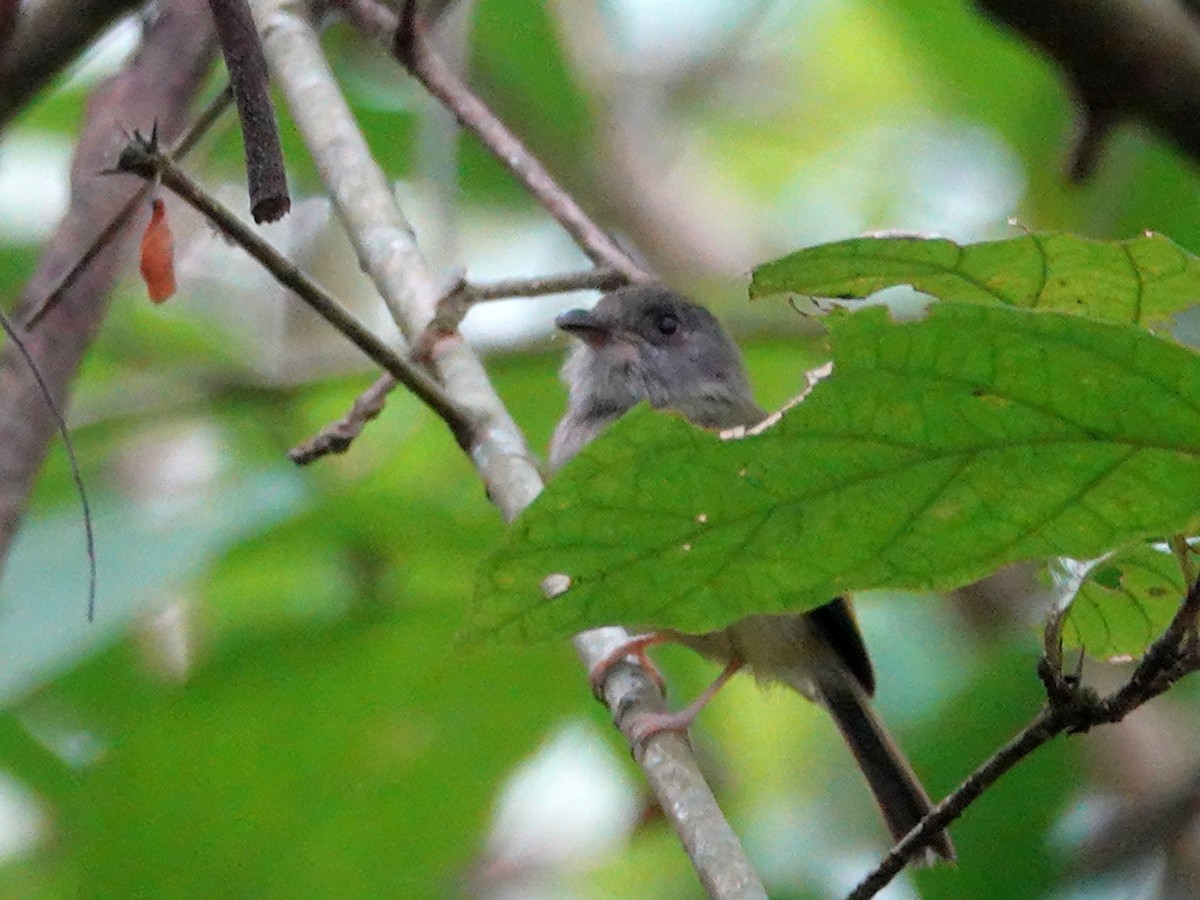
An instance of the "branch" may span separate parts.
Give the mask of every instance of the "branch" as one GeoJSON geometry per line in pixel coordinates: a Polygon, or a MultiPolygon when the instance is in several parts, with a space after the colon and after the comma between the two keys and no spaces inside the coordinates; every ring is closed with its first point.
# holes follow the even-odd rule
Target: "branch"
{"type": "Polygon", "coordinates": [[[1194,88],[1200,81],[1200,20],[1176,0],[975,0],[977,8],[986,16],[1011,29],[1041,49],[1061,67],[1082,108],[1083,123],[1070,165],[1070,177],[1077,182],[1090,175],[1103,141],[1114,123],[1124,118],[1136,118],[1149,125],[1195,159],[1200,161],[1200,96],[1194,88]]]}
{"type": "Polygon", "coordinates": [[[398,381],[403,384],[444,420],[461,445],[466,448],[472,445],[475,425],[469,414],[420,369],[394,352],[329,294],[237,218],[235,214],[208,194],[150,141],[136,135],[121,153],[118,170],[135,174],[149,181],[157,180],[195,209],[232,241],[242,247],[283,285],[292,291],[398,381]]]}
{"type": "MultiPolygon", "coordinates": [[[[214,46],[207,16],[189,0],[166,0],[156,19],[146,30],[142,47],[121,72],[97,87],[89,102],[73,162],[70,206],[22,294],[15,317],[22,320],[43,297],[60,272],[74,262],[98,227],[126,202],[132,186],[123,178],[100,178],[94,174],[112,160],[114,122],[158,119],[165,134],[178,134],[187,109],[211,63],[214,46]]],[[[0,352],[0,560],[6,555],[55,430],[54,418],[14,343],[0,352]]],[[[57,311],[37,332],[26,337],[26,345],[59,409],[65,409],[71,384],[83,355],[104,320],[109,292],[124,254],[128,231],[98,254],[93,265],[64,295],[57,311]]]]}
{"type": "Polygon", "coordinates": [[[387,397],[398,382],[388,373],[381,376],[355,400],[349,412],[340,419],[324,428],[319,434],[289,451],[288,456],[297,465],[307,465],[327,455],[345,453],[368,422],[377,417],[384,409],[387,397]]]}
{"type": "Polygon", "coordinates": [[[286,182],[286,175],[273,104],[270,96],[266,64],[253,18],[245,0],[208,0],[215,24],[237,106],[243,139],[251,213],[255,223],[276,222],[289,211],[291,204],[286,182]]]}
{"type": "Polygon", "coordinates": [[[951,823],[975,800],[1004,774],[1035,750],[1062,732],[1066,726],[1062,718],[1047,707],[1016,736],[968,777],[957,789],[936,805],[914,829],[892,848],[879,864],[848,896],[848,900],[865,900],[874,896],[885,887],[951,823]]]}
{"type": "MultiPolygon", "coordinates": [[[[436,314],[419,337],[413,355],[415,360],[429,361],[436,355],[438,342],[443,339],[452,338],[466,313],[477,303],[516,297],[531,297],[577,290],[609,290],[626,282],[623,277],[609,269],[599,268],[583,272],[526,279],[511,279],[484,284],[471,284],[461,280],[444,294],[436,305],[436,314]]],[[[391,376],[385,373],[359,395],[346,415],[322,429],[320,433],[289,451],[289,458],[298,465],[307,465],[327,455],[345,453],[368,423],[382,412],[388,395],[398,382],[391,376]]]]}
{"type": "MultiPolygon", "coordinates": [[[[434,316],[438,297],[437,282],[421,255],[387,181],[372,158],[322,54],[314,26],[283,0],[257,0],[256,9],[273,78],[286,97],[298,130],[314,158],[366,272],[376,283],[410,341],[420,335],[434,316]]],[[[640,760],[648,782],[691,856],[702,881],[715,897],[766,897],[682,737],[668,736],[652,741],[640,760]]],[[[479,361],[459,337],[440,341],[430,362],[448,393],[470,409],[479,426],[469,453],[490,496],[510,522],[540,493],[542,481],[522,434],[502,404],[479,361]]],[[[661,695],[644,670],[617,665],[603,692],[614,713],[633,705],[665,710],[661,695]]],[[[604,659],[626,635],[622,629],[603,629],[576,636],[575,646],[588,664],[604,659]]]]}
{"type": "MultiPolygon", "coordinates": [[[[27,319],[24,326],[26,330],[33,330],[45,316],[54,309],[66,293],[102,250],[121,232],[154,187],[151,182],[144,182],[129,198],[125,204],[100,230],[70,269],[57,282],[27,319]]],[[[174,160],[182,160],[216,121],[232,101],[231,88],[227,85],[197,117],[189,128],[167,153],[174,160]]]]}
{"type": "Polygon", "coordinates": [[[865,900],[876,895],[926,846],[988,788],[1030,754],[1063,732],[1070,734],[1085,732],[1098,725],[1115,723],[1146,702],[1164,692],[1185,675],[1200,669],[1200,650],[1195,629],[1200,610],[1200,579],[1191,583],[1183,601],[1164,633],[1149,647],[1126,683],[1107,697],[1101,699],[1092,690],[1080,687],[1075,676],[1065,676],[1061,668],[1061,649],[1055,646],[1060,619],[1052,618],[1047,628],[1047,655],[1043,657],[1038,670],[1047,692],[1047,703],[1029,725],[977,769],[935,808],[885,856],[876,868],[849,894],[849,900],[865,900]]]}
{"type": "Polygon", "coordinates": [[[588,257],[598,266],[606,266],[620,273],[630,282],[648,282],[656,280],[587,215],[570,194],[559,185],[547,169],[445,63],[428,42],[423,25],[417,15],[415,2],[406,2],[399,18],[372,0],[343,0],[343,7],[359,27],[390,44],[394,55],[429,92],[453,113],[463,128],[475,135],[494,156],[567,232],[588,257]]]}

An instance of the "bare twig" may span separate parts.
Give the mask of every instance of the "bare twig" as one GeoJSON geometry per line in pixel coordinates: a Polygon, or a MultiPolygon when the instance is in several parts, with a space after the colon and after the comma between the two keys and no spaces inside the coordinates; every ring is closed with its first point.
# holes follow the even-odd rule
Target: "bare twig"
{"type": "MultiPolygon", "coordinates": [[[[286,96],[298,129],[314,158],[367,273],[374,280],[411,341],[421,334],[434,315],[439,296],[438,279],[429,271],[398,208],[388,182],[379,171],[325,62],[313,24],[283,0],[257,0],[256,8],[273,77],[286,96]]],[[[703,883],[715,897],[765,897],[765,893],[682,738],[669,736],[654,740],[640,761],[647,780],[692,858],[703,883]]],[[[481,424],[469,453],[491,497],[509,522],[541,492],[541,477],[521,433],[501,403],[478,360],[459,338],[440,341],[431,362],[449,393],[471,409],[481,424]]],[[[605,697],[614,713],[632,704],[648,709],[666,709],[660,693],[644,670],[618,665],[605,685],[605,697]]],[[[588,666],[604,658],[627,636],[621,629],[603,629],[576,636],[575,647],[588,666]]]]}
{"type": "Polygon", "coordinates": [[[385,407],[387,397],[398,383],[390,374],[383,374],[354,401],[349,412],[342,418],[323,429],[318,435],[289,451],[288,457],[298,465],[306,465],[326,455],[344,453],[361,432],[367,422],[377,417],[385,407]]]}
{"type": "Polygon", "coordinates": [[[7,316],[0,314],[0,326],[26,363],[50,413],[61,438],[66,452],[70,471],[80,502],[85,536],[85,550],[88,566],[87,617],[89,622],[94,620],[97,583],[97,570],[94,531],[90,505],[74,445],[66,420],[36,362],[25,344],[18,335],[7,316]]]}
{"type": "Polygon", "coordinates": [[[1152,126],[1195,159],[1200,159],[1200,99],[1193,87],[1200,81],[1200,20],[1176,0],[974,0],[977,7],[989,17],[1008,26],[1055,59],[1078,97],[1084,122],[1072,157],[1070,175],[1077,180],[1086,177],[1094,167],[1103,139],[1112,124],[1124,118],[1136,118],[1152,126]]]}
{"type": "Polygon", "coordinates": [[[444,420],[462,447],[467,448],[473,444],[475,425],[469,414],[422,370],[394,352],[329,294],[237,218],[235,214],[209,195],[151,142],[136,134],[121,154],[118,168],[150,180],[156,179],[199,212],[222,232],[251,255],[281,283],[292,291],[368,356],[409,389],[444,420]]]}
{"type": "Polygon", "coordinates": [[[582,272],[525,279],[510,279],[484,284],[473,284],[462,278],[443,294],[437,305],[436,314],[418,340],[416,356],[423,359],[429,356],[436,341],[454,333],[472,307],[479,303],[517,297],[533,297],[582,290],[611,290],[627,283],[627,279],[620,273],[605,266],[582,272]]]}
{"type": "MultiPolygon", "coordinates": [[[[461,279],[442,295],[436,306],[436,314],[417,340],[412,358],[422,361],[429,360],[436,356],[436,342],[453,334],[471,306],[476,303],[515,297],[531,297],[577,290],[606,290],[624,283],[624,278],[608,269],[598,268],[584,272],[525,279],[511,279],[482,284],[471,284],[461,279]]],[[[389,374],[383,374],[358,396],[346,415],[322,429],[316,436],[289,451],[289,456],[297,465],[307,465],[326,455],[346,452],[368,422],[378,416],[385,406],[387,396],[398,384],[389,374]]]]}
{"type": "Polygon", "coordinates": [[[559,223],[596,265],[609,267],[620,273],[630,282],[646,282],[656,280],[586,214],[570,194],[566,192],[533,154],[460,79],[444,62],[427,41],[413,1],[405,3],[400,18],[366,0],[355,0],[345,8],[360,26],[371,30],[378,38],[391,39],[392,49],[397,58],[428,91],[453,113],[463,127],[476,136],[493,155],[559,223]]]}
{"type": "Polygon", "coordinates": [[[1015,737],[977,769],[953,792],[931,810],[929,814],[885,856],[878,866],[848,894],[848,900],[866,900],[879,892],[975,800],[1004,774],[1035,750],[1059,734],[1066,724],[1048,707],[1015,737]]]}
{"type": "MultiPolygon", "coordinates": [[[[1038,748],[1064,732],[1071,734],[1085,732],[1098,725],[1118,722],[1136,708],[1170,688],[1179,679],[1200,668],[1200,650],[1197,645],[1196,623],[1200,608],[1200,581],[1193,581],[1170,624],[1163,634],[1149,647],[1126,683],[1104,699],[1063,673],[1059,660],[1043,657],[1038,670],[1047,692],[1047,703],[1030,724],[972,773],[959,787],[941,802],[885,856],[876,868],[849,894],[849,900],[866,900],[879,892],[924,848],[990,786],[1038,748]]],[[[1046,647],[1054,647],[1056,640],[1047,636],[1046,647]]]]}
{"type": "MultiPolygon", "coordinates": [[[[156,115],[164,133],[174,137],[185,120],[186,111],[212,61],[213,39],[206,13],[189,0],[164,0],[153,23],[147,27],[143,45],[122,71],[99,86],[90,99],[73,163],[70,207],[38,263],[37,270],[24,289],[15,319],[22,320],[43,297],[56,275],[76,260],[87,242],[126,200],[132,185],[122,177],[100,178],[94,174],[111,160],[115,122],[147,121],[156,115]]],[[[0,558],[7,554],[30,492],[58,423],[39,386],[30,377],[27,363],[13,342],[0,355],[0,558]]],[[[107,311],[107,295],[123,256],[124,240],[112,241],[64,297],[56,315],[23,341],[59,411],[66,408],[71,384],[81,360],[107,311]]]]}
{"type": "Polygon", "coordinates": [[[283,217],[290,208],[283,157],[273,104],[270,96],[266,64],[253,18],[245,0],[209,0],[227,70],[230,78],[241,124],[246,163],[251,214],[256,223],[273,222],[283,217]]]}
{"type": "MultiPolygon", "coordinates": [[[[125,204],[98,233],[74,264],[33,311],[24,324],[25,330],[32,330],[55,307],[79,276],[126,225],[153,188],[153,182],[143,182],[125,204]]],[[[232,88],[228,85],[213,98],[169,151],[168,156],[177,161],[183,159],[215,123],[232,102],[232,88]]]]}
{"type": "Polygon", "coordinates": [[[518,297],[533,297],[584,290],[610,291],[626,283],[625,276],[609,267],[602,266],[586,271],[528,278],[514,278],[485,283],[473,283],[471,288],[475,301],[486,301],[518,297]]]}

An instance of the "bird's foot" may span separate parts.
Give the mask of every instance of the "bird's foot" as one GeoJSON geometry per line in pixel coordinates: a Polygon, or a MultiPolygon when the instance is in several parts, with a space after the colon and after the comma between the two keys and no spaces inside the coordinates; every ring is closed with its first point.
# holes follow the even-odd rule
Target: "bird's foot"
{"type": "Polygon", "coordinates": [[[634,636],[620,645],[591,668],[589,672],[589,682],[595,696],[603,701],[603,688],[606,679],[612,667],[631,657],[656,684],[660,692],[665,695],[666,689],[665,682],[660,672],[646,654],[648,648],[665,642],[668,638],[658,633],[648,633],[634,636]]]}

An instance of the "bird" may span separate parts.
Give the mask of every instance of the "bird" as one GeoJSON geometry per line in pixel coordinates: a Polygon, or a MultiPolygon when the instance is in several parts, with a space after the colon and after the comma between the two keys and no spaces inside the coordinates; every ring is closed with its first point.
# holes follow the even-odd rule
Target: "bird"
{"type": "MultiPolygon", "coordinates": [[[[590,310],[572,309],[557,316],[555,326],[577,339],[563,364],[562,377],[568,389],[568,409],[555,428],[549,451],[549,469],[557,471],[622,415],[640,403],[679,414],[698,427],[717,430],[756,425],[768,416],[756,402],[737,344],[711,312],[662,284],[641,284],[610,291],[590,310]]],[[[630,728],[636,743],[664,730],[685,731],[711,698],[738,671],[745,668],[761,683],[783,683],[826,709],[856,759],[893,838],[899,842],[932,808],[930,800],[912,767],[871,707],[876,685],[873,667],[848,598],[838,597],[809,612],[792,614],[750,614],[714,631],[696,634],[664,628],[633,637],[591,669],[592,686],[597,688],[612,665],[632,655],[656,674],[644,651],[666,641],[681,644],[725,666],[719,677],[691,704],[672,714],[646,714],[630,728]]],[[[943,830],[928,844],[922,863],[955,859],[954,843],[943,830]]]]}

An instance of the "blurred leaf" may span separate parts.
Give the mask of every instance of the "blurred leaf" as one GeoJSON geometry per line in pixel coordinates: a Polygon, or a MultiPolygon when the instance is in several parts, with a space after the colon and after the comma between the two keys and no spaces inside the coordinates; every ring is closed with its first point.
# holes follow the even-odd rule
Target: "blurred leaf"
{"type": "Polygon", "coordinates": [[[1083,649],[1097,659],[1125,659],[1139,657],[1150,643],[1163,631],[1180,605],[1186,586],[1177,560],[1171,551],[1162,545],[1141,544],[1135,547],[1123,549],[1096,562],[1081,579],[1072,579],[1073,596],[1063,599],[1070,603],[1063,625],[1064,646],[1083,649]]]}
{"type": "Polygon", "coordinates": [[[473,634],[533,640],[614,622],[703,632],[750,612],[812,608],[847,590],[883,587],[928,590],[957,586],[1011,561],[1057,555],[1089,557],[1141,537],[1188,531],[1200,518],[1195,499],[1200,492],[1200,361],[1190,351],[1136,329],[1005,308],[942,303],[923,322],[893,324],[882,309],[830,318],[835,372],[776,425],[743,440],[726,440],[644,407],[626,416],[574,460],[522,517],[480,575],[473,634]]]}
{"type": "Polygon", "coordinates": [[[1196,305],[1200,260],[1162,235],[1147,235],[1123,241],[1097,241],[1064,234],[1027,234],[1021,237],[963,246],[947,240],[905,237],[853,239],[804,249],[755,268],[750,288],[751,298],[788,292],[822,297],[863,298],[886,287],[903,284],[945,300],[992,303],[1082,315],[1104,321],[1139,324],[1152,329],[1168,329],[1173,316],[1196,305]]]}
{"type": "Polygon", "coordinates": [[[80,514],[77,509],[34,518],[18,533],[8,560],[1,596],[4,627],[0,631],[0,702],[11,698],[87,653],[112,642],[138,612],[163,599],[169,588],[185,581],[216,552],[295,509],[304,496],[298,474],[281,469],[250,474],[198,496],[179,496],[157,508],[121,506],[101,500],[93,505],[98,574],[95,623],[86,619],[86,567],[80,514]],[[49,572],[56,573],[52,583],[46,581],[49,572]]]}
{"type": "MultiPolygon", "coordinates": [[[[573,663],[566,645],[554,653],[455,655],[447,650],[452,622],[432,612],[395,622],[302,629],[229,648],[181,686],[149,683],[126,646],[98,658],[27,704],[26,716],[35,720],[46,705],[107,712],[97,734],[105,749],[96,762],[77,770],[57,813],[56,840],[44,849],[50,861],[64,847],[81,874],[79,897],[330,897],[454,895],[477,849],[491,796],[502,774],[587,692],[582,680],[560,677],[573,663]]],[[[20,759],[4,758],[21,772],[20,759]]]]}

